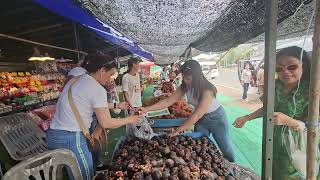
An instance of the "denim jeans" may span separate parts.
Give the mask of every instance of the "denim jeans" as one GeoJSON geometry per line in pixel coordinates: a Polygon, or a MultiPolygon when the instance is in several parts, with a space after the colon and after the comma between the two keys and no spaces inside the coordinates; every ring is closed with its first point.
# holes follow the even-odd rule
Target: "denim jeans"
{"type": "MultiPolygon", "coordinates": [[[[93,167],[93,162],[91,153],[88,148],[86,139],[83,133],[78,131],[79,132],[72,132],[63,130],[59,130],[49,129],[47,132],[47,138],[48,148],[52,150],[55,149],[67,149],[72,151],[75,155],[77,159],[84,180],[91,180],[93,176],[94,172],[93,167]]],[[[70,178],[70,173],[69,176],[70,178]]]]}
{"type": "Polygon", "coordinates": [[[250,84],[248,83],[244,83],[243,88],[243,94],[242,99],[247,99],[247,95],[249,87],[250,84]]]}
{"type": "Polygon", "coordinates": [[[216,111],[206,114],[196,123],[195,127],[195,131],[198,132],[202,132],[209,137],[211,133],[217,143],[217,144],[224,155],[225,158],[231,162],[235,161],[234,153],[229,133],[229,127],[227,117],[223,107],[221,105],[216,111]]]}

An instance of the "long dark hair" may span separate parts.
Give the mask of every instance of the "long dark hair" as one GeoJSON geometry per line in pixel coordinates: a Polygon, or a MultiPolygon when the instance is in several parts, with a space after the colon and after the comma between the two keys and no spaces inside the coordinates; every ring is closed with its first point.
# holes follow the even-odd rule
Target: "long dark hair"
{"type": "MultiPolygon", "coordinates": [[[[304,50],[303,49],[302,56],[302,71],[303,69],[301,80],[309,82],[310,80],[311,62],[311,61],[306,51],[304,50]]],[[[281,57],[286,56],[291,56],[296,58],[300,60],[300,59],[302,48],[296,46],[292,46],[290,47],[284,48],[279,51],[276,56],[276,60],[277,60],[281,57]]]]}
{"type": "MultiPolygon", "coordinates": [[[[199,100],[200,101],[204,92],[204,91],[209,90],[213,92],[213,96],[216,97],[217,91],[216,87],[208,81],[205,77],[203,73],[200,65],[197,61],[193,60],[188,60],[181,66],[180,71],[182,73],[183,77],[192,75],[192,84],[193,94],[194,98],[199,100]]],[[[182,90],[184,93],[187,92],[188,88],[184,82],[183,82],[181,86],[182,90]]]]}
{"type": "Polygon", "coordinates": [[[94,73],[96,72],[103,67],[106,71],[110,71],[109,70],[116,67],[116,63],[115,59],[110,56],[103,54],[95,53],[93,54],[88,54],[90,55],[86,56],[85,63],[83,66],[88,72],[89,73],[94,73]]]}

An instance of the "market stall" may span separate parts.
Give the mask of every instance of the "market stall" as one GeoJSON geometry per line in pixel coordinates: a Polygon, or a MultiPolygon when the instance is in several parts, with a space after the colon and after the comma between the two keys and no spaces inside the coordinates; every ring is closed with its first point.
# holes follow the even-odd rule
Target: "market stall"
{"type": "MultiPolygon", "coordinates": [[[[185,120],[191,116],[193,109],[186,101],[181,100],[167,109],[147,113],[146,118],[141,124],[134,128],[133,137],[132,134],[132,129],[127,129],[127,134],[120,138],[113,152],[112,160],[108,171],[104,173],[98,173],[95,178],[96,180],[101,179],[184,179],[234,179],[242,177],[249,179],[260,179],[253,172],[235,164],[228,162],[223,156],[219,148],[216,144],[214,139],[206,137],[203,133],[197,132],[193,132],[192,128],[186,131],[181,135],[171,138],[166,135],[174,128],[180,126],[185,120]]],[[[166,93],[156,96],[151,97],[143,102],[143,106],[150,106],[168,97],[173,91],[166,87],[166,82],[159,85],[166,93]]]]}
{"type": "Polygon", "coordinates": [[[164,136],[158,136],[151,140],[133,139],[128,139],[123,141],[116,150],[114,155],[112,168],[109,171],[109,177],[116,178],[121,177],[125,179],[160,179],[164,178],[173,179],[198,179],[202,178],[213,179],[235,179],[232,174],[230,169],[228,169],[228,164],[223,158],[213,143],[207,138],[200,134],[192,133],[171,138],[164,136]]]}
{"type": "MultiPolygon", "coordinates": [[[[219,148],[214,145],[214,140],[210,139],[192,133],[178,136],[174,138],[169,138],[165,136],[157,136],[150,140],[130,139],[119,140],[112,159],[112,166],[106,174],[98,174],[101,176],[106,176],[119,179],[144,179],[142,178],[155,179],[167,178],[174,179],[233,179],[238,177],[234,171],[232,165],[227,162],[219,152],[219,148]]],[[[51,117],[50,113],[54,112],[54,107],[45,105],[49,102],[56,100],[62,87],[64,76],[56,71],[31,71],[4,72],[0,74],[1,86],[1,97],[3,102],[0,106],[0,112],[4,115],[31,110],[30,114],[36,123],[41,122],[39,126],[45,131],[48,124],[42,125],[43,120],[49,122],[51,117]]],[[[161,134],[168,132],[170,128],[179,126],[184,119],[190,117],[192,110],[191,106],[182,100],[164,111],[156,112],[152,112],[147,120],[151,125],[153,132],[161,134]]],[[[225,36],[212,36],[217,32],[221,33],[220,29],[215,31],[208,29],[202,32],[207,32],[208,37],[204,39],[199,36],[198,41],[194,42],[190,40],[180,48],[179,52],[175,53],[175,57],[180,56],[190,43],[202,50],[220,50],[223,48],[230,47],[237,43],[245,41],[262,32],[258,30],[252,35],[244,35],[245,31],[238,31],[239,33],[230,32],[234,38],[230,38],[226,45],[222,45],[220,40],[217,46],[220,44],[219,48],[209,47],[212,37],[218,37],[224,39],[225,36]],[[237,35],[242,35],[243,39],[236,38],[237,35]]],[[[156,79],[150,79],[145,82],[153,85],[158,82],[152,91],[145,100],[144,105],[151,105],[172,93],[173,89],[169,82],[161,82],[156,79]],[[156,94],[155,89],[159,90],[156,94]]],[[[263,177],[269,178],[272,173],[271,163],[272,159],[272,131],[273,123],[266,120],[265,125],[264,170],[263,177]]],[[[271,1],[274,3],[268,5],[268,13],[274,15],[268,20],[271,22],[267,28],[266,39],[267,55],[266,59],[274,59],[274,47],[276,19],[277,14],[274,10],[276,5],[275,1],[271,1]]],[[[94,18],[95,25],[106,27],[103,32],[100,31],[88,24],[84,23],[87,27],[95,30],[102,36],[110,37],[107,31],[116,34],[118,33],[110,27],[94,18]]],[[[270,119],[273,112],[273,98],[265,101],[268,104],[265,115],[265,119],[270,119]]],[[[295,1],[294,8],[288,8],[290,11],[280,14],[280,22],[294,13],[300,2],[295,1]]],[[[62,14],[65,12],[62,8],[54,9],[50,4],[43,1],[36,1],[39,3],[57,13],[62,14]]],[[[317,134],[315,122],[318,112],[314,112],[312,118],[313,132],[308,134],[310,139],[317,134]]],[[[273,93],[273,84],[271,80],[268,80],[268,89],[267,94],[272,97],[273,93]]],[[[69,47],[68,52],[76,53],[79,61],[80,51],[76,42],[77,50],[73,50],[73,44],[69,47]]],[[[2,38],[19,39],[28,42],[28,40],[2,34],[2,38]]],[[[257,3],[253,3],[252,8],[265,6],[261,0],[257,3]]],[[[283,10],[291,3],[286,1],[279,5],[283,10]]],[[[313,143],[312,149],[310,157],[315,156],[316,152],[315,143],[313,143]]],[[[274,69],[274,64],[267,60],[267,68],[274,69]]],[[[38,43],[29,41],[29,43],[50,47],[43,43],[38,43]]],[[[157,53],[164,51],[172,54],[172,51],[167,51],[168,47],[162,46],[166,48],[161,50],[157,53]]],[[[222,23],[225,18],[219,18],[219,22],[225,27],[228,25],[222,23]]],[[[73,4],[68,1],[67,6],[79,8],[73,4]]],[[[63,44],[66,38],[62,38],[57,45],[63,44]]],[[[81,15],[85,14],[84,18],[88,15],[86,11],[81,11],[81,15]]],[[[238,13],[252,19],[249,14],[238,13]]],[[[128,40],[124,37],[119,35],[119,40],[128,40]]],[[[72,19],[74,15],[67,13],[68,18],[72,19]]],[[[146,54],[139,47],[139,54],[146,54]]],[[[159,48],[150,46],[148,49],[153,50],[159,48]]],[[[80,16],[75,21],[82,23],[80,16]]],[[[317,101],[314,106],[316,110],[319,105],[317,101]]],[[[15,46],[11,44],[11,48],[5,49],[10,51],[15,46]]],[[[50,46],[61,50],[62,48],[58,46],[50,46]]],[[[158,71],[155,69],[154,75],[158,76],[158,71]]],[[[228,3],[223,5],[224,9],[228,7],[228,3]]],[[[110,47],[106,52],[115,50],[110,47]]],[[[119,44],[123,42],[111,39],[119,44]]],[[[226,28],[232,31],[237,28],[226,28]]],[[[91,10],[97,14],[101,12],[91,10]]],[[[133,43],[131,49],[137,45],[133,43]]],[[[254,21],[253,26],[259,23],[254,21]]],[[[149,66],[150,73],[153,68],[149,66]]],[[[245,175],[248,179],[250,173],[245,175]]],[[[247,6],[241,7],[246,10],[247,6]]],[[[231,11],[229,13],[237,12],[239,11],[231,11]]],[[[147,57],[151,58],[148,52],[147,57]]],[[[254,176],[251,179],[259,178],[254,176]]],[[[258,27],[263,27],[260,23],[258,27]]],[[[162,56],[162,58],[167,58],[167,56],[162,56]]],[[[269,71],[269,75],[274,73],[269,71]]],[[[256,19],[261,20],[260,16],[256,19]]],[[[233,24],[239,24],[229,21],[233,24]]],[[[46,36],[41,36],[40,39],[46,36]]],[[[53,67],[49,65],[46,67],[53,67]]]]}
{"type": "Polygon", "coordinates": [[[58,99],[59,94],[62,89],[65,77],[63,74],[59,73],[56,64],[51,62],[43,62],[34,64],[34,65],[38,67],[31,72],[1,72],[0,75],[1,86],[0,93],[0,97],[1,101],[0,106],[0,116],[21,112],[40,107],[51,102],[53,103],[58,99]]]}

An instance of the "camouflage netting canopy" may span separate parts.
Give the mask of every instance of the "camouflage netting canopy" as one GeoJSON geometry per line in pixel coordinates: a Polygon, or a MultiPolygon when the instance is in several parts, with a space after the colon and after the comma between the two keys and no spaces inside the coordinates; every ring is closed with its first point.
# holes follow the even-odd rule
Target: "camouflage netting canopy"
{"type": "MultiPolygon", "coordinates": [[[[244,43],[264,33],[265,0],[160,0],[78,0],[83,7],[90,11],[99,19],[115,28],[127,37],[138,43],[141,47],[153,54],[156,62],[160,64],[166,64],[177,61],[185,52],[188,46],[204,52],[214,52],[226,50],[239,44],[244,43]]],[[[278,22],[280,25],[278,29],[281,38],[288,36],[300,36],[307,27],[314,5],[311,0],[279,0],[279,7],[278,22]]]]}

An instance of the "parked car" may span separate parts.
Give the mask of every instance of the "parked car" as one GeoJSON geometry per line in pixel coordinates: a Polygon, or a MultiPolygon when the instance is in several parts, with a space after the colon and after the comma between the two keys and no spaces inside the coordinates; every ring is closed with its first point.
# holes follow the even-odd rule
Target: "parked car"
{"type": "Polygon", "coordinates": [[[207,78],[214,79],[219,76],[219,72],[218,68],[215,63],[216,62],[200,62],[200,63],[202,70],[203,73],[207,78]]]}

